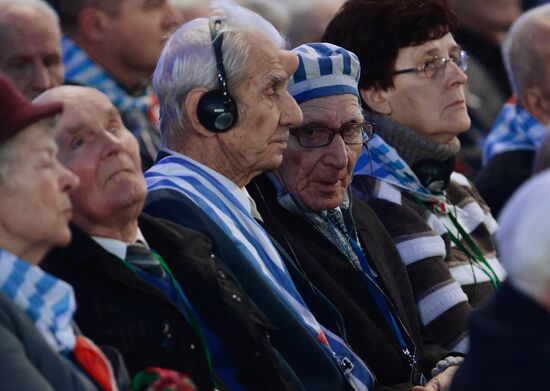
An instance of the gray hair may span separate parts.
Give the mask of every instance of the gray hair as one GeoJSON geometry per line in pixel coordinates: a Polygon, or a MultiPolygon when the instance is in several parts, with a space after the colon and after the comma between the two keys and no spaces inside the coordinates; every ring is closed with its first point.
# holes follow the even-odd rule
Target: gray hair
{"type": "Polygon", "coordinates": [[[518,290],[535,299],[548,302],[550,298],[550,218],[550,202],[550,171],[547,170],[529,180],[513,195],[500,214],[499,221],[500,227],[496,234],[496,240],[499,251],[499,257],[508,275],[508,279],[518,290]]]}
{"type": "MultiPolygon", "coordinates": [[[[22,131],[0,144],[0,186],[2,186],[10,183],[10,178],[12,178],[12,172],[14,165],[20,156],[19,151],[21,143],[25,141],[25,132],[22,131]]],[[[59,115],[45,118],[33,124],[29,125],[29,127],[35,124],[43,123],[42,127],[47,134],[53,136],[58,121],[59,115]]]]}
{"type": "Polygon", "coordinates": [[[512,25],[502,45],[502,52],[504,61],[513,92],[518,97],[520,97],[525,88],[540,83],[541,77],[546,74],[550,59],[541,58],[542,53],[534,44],[534,38],[537,32],[542,28],[546,28],[550,32],[550,4],[546,4],[532,9],[521,15],[512,25]]]}
{"type": "MultiPolygon", "coordinates": [[[[181,25],[173,34],[165,45],[153,75],[153,87],[159,99],[160,111],[160,126],[165,146],[180,138],[182,133],[188,125],[186,118],[187,117],[183,103],[188,93],[194,89],[202,87],[211,90],[217,88],[216,65],[209,27],[209,19],[199,18],[181,25]]],[[[284,48],[285,42],[278,31],[268,22],[258,15],[229,1],[214,2],[216,8],[214,12],[224,20],[220,30],[224,34],[222,43],[223,61],[230,91],[235,91],[247,74],[250,37],[261,33],[280,48],[284,48]]]]}

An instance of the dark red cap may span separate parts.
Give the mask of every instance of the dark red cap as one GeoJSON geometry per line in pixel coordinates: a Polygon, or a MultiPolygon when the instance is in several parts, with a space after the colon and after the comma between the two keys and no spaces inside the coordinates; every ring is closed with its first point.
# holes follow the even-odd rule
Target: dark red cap
{"type": "Polygon", "coordinates": [[[33,104],[24,96],[11,80],[4,76],[0,76],[0,143],[4,142],[18,133],[28,126],[42,119],[50,117],[62,112],[63,108],[62,103],[54,102],[43,104],[33,104]]]}

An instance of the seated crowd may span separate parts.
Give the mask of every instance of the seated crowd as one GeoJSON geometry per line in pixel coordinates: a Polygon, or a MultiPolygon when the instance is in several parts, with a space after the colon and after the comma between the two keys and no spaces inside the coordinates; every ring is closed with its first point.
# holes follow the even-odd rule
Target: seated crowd
{"type": "MultiPolygon", "coordinates": [[[[0,369],[2,390],[396,391],[549,390],[550,379],[544,375],[550,355],[550,229],[546,216],[550,184],[549,162],[550,58],[544,35],[550,30],[550,5],[540,5],[522,14],[496,42],[503,42],[503,57],[514,96],[502,108],[484,148],[486,164],[475,182],[456,170],[461,158],[459,136],[472,129],[467,52],[460,43],[465,34],[466,5],[440,0],[346,0],[324,25],[316,14],[314,40],[289,48],[280,24],[265,19],[288,6],[228,0],[219,0],[187,22],[178,2],[163,0],[0,0],[0,313],[0,369]]],[[[508,9],[519,10],[519,1],[511,0],[508,9]]]]}

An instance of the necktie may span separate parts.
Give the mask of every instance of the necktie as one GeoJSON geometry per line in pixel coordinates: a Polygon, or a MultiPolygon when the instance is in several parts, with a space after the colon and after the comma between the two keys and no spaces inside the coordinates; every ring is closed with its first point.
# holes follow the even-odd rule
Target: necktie
{"type": "Polygon", "coordinates": [[[152,250],[143,244],[138,242],[127,246],[126,261],[130,264],[156,278],[163,279],[167,276],[159,261],[153,254],[152,250]]]}

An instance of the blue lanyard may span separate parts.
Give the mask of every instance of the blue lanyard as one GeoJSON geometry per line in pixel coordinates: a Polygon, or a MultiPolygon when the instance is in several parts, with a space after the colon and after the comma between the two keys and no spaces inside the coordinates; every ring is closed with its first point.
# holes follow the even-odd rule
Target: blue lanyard
{"type": "Polygon", "coordinates": [[[411,354],[402,332],[403,325],[402,327],[400,327],[396,318],[397,316],[387,296],[376,282],[375,279],[375,275],[358,243],[350,236],[349,240],[359,260],[362,271],[361,275],[376,304],[386,321],[399,344],[402,352],[413,369],[416,365],[416,352],[411,354]]]}

